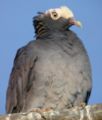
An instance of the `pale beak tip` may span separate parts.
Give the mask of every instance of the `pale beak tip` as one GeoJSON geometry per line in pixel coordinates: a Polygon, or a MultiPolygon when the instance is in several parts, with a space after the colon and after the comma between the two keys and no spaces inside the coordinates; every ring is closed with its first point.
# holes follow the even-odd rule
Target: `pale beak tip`
{"type": "Polygon", "coordinates": [[[79,21],[77,21],[77,26],[81,28],[83,28],[83,26],[81,22],[79,21]]]}

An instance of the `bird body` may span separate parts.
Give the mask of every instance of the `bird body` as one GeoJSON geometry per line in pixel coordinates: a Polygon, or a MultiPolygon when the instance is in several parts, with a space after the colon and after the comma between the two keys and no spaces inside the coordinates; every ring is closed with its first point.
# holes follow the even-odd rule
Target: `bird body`
{"type": "Polygon", "coordinates": [[[30,110],[34,108],[48,108],[50,107],[54,109],[70,108],[68,107],[79,105],[84,102],[87,103],[90,95],[92,85],[91,74],[91,69],[89,59],[86,51],[82,43],[75,33],[68,29],[68,30],[57,29],[53,30],[51,29],[46,32],[46,34],[41,34],[43,35],[37,37],[37,39],[30,42],[25,46],[19,49],[16,56],[14,61],[14,65],[10,76],[9,84],[7,92],[7,98],[6,109],[8,113],[15,112],[25,112],[30,110]]]}

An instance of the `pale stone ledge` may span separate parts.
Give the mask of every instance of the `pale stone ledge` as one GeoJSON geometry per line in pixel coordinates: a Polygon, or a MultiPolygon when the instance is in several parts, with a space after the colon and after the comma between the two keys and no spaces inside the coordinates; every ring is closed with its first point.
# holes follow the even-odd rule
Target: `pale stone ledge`
{"type": "Polygon", "coordinates": [[[102,120],[102,104],[98,104],[94,105],[88,105],[84,107],[74,107],[70,109],[65,109],[58,111],[60,110],[54,110],[56,111],[51,110],[46,112],[34,112],[22,113],[10,114],[2,115],[0,116],[0,120],[102,120]]]}

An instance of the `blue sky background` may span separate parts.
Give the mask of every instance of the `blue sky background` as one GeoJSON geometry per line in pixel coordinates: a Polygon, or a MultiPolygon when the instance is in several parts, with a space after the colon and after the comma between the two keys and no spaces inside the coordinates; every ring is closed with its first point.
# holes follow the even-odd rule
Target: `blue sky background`
{"type": "Polygon", "coordinates": [[[6,91],[10,73],[12,68],[14,57],[16,53],[17,49],[28,43],[30,40],[34,39],[34,30],[32,24],[32,17],[35,16],[38,11],[44,11],[50,8],[53,8],[65,5],[70,7],[74,13],[77,19],[81,21],[83,24],[83,29],[80,29],[74,26],[72,28],[78,35],[82,40],[88,52],[91,61],[93,74],[93,89],[89,103],[91,104],[98,103],[102,103],[102,76],[101,78],[102,72],[102,12],[102,1],[100,0],[34,0],[0,0],[0,114],[4,114],[5,112],[5,99],[6,91]]]}

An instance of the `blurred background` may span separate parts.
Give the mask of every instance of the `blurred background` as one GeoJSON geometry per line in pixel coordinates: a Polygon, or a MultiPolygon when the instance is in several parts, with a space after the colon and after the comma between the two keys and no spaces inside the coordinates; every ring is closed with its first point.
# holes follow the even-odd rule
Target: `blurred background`
{"type": "Polygon", "coordinates": [[[35,39],[34,36],[34,29],[32,23],[32,17],[36,15],[38,11],[44,11],[50,8],[54,8],[62,6],[67,6],[74,12],[75,16],[76,19],[80,20],[83,24],[83,29],[78,28],[74,26],[71,29],[78,34],[78,35],[82,40],[88,52],[92,66],[93,80],[93,86],[92,93],[90,99],[89,104],[100,103],[102,103],[102,83],[101,79],[102,69],[102,29],[102,1],[100,0],[49,0],[28,0],[15,0],[17,1],[11,0],[0,0],[0,114],[5,114],[5,106],[6,92],[10,73],[12,68],[13,62],[17,49],[23,46],[29,42],[31,40],[35,39]]]}

